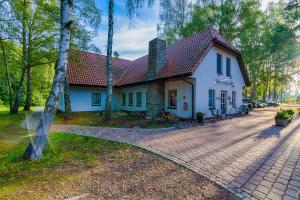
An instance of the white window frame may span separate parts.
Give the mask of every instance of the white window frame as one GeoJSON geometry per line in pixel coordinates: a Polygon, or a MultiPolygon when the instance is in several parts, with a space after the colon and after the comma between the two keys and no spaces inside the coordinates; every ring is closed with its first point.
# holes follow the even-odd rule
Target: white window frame
{"type": "Polygon", "coordinates": [[[177,109],[177,95],[178,97],[177,89],[170,89],[172,90],[168,90],[168,109],[177,109]],[[175,98],[173,97],[171,97],[171,93],[173,92],[177,93],[176,94],[175,98]],[[171,105],[171,100],[174,100],[175,99],[175,105],[171,105]]]}
{"type": "Polygon", "coordinates": [[[215,101],[216,97],[215,99],[215,93],[216,93],[214,89],[209,89],[208,92],[208,105],[209,109],[215,109],[216,107],[215,101]],[[210,95],[211,94],[212,91],[212,99],[210,95]],[[212,102],[212,106],[211,104],[212,102]]]}
{"type": "Polygon", "coordinates": [[[92,106],[101,106],[102,104],[101,93],[99,92],[92,92],[91,95],[91,102],[92,106]],[[99,95],[99,101],[101,102],[97,103],[94,103],[93,100],[94,95],[99,95]]]}
{"type": "Polygon", "coordinates": [[[232,107],[236,107],[236,91],[232,91],[232,107]]]}
{"type": "Polygon", "coordinates": [[[217,67],[216,66],[217,70],[217,74],[219,75],[223,75],[224,74],[223,71],[223,55],[221,53],[217,53],[217,54],[216,58],[217,56],[216,61],[217,61],[216,65],[217,67]],[[220,54],[221,62],[221,71],[219,74],[218,69],[218,58],[220,54]]]}

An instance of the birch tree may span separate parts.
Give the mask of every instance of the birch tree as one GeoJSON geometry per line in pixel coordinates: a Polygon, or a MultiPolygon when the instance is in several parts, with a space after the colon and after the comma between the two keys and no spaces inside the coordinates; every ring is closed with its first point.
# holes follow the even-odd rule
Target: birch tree
{"type": "MultiPolygon", "coordinates": [[[[112,117],[112,95],[113,91],[112,62],[112,58],[113,38],[114,18],[114,0],[109,0],[108,15],[108,31],[107,50],[106,71],[107,91],[106,101],[105,108],[105,119],[106,121],[110,121],[112,117]]],[[[145,0],[127,0],[126,2],[126,6],[129,17],[132,18],[138,11],[138,9],[142,8],[145,2],[145,0]]],[[[153,4],[154,0],[148,0],[148,6],[150,6],[153,4]]]]}
{"type": "Polygon", "coordinates": [[[107,59],[106,63],[107,67],[106,71],[107,81],[107,93],[105,109],[105,119],[106,121],[110,121],[112,117],[112,94],[113,90],[112,70],[112,52],[113,38],[114,14],[114,0],[109,0],[109,6],[108,25],[108,31],[107,50],[107,59]]]}
{"type": "Polygon", "coordinates": [[[73,4],[73,0],[61,0],[61,29],[60,33],[59,54],[56,64],[56,69],[52,87],[43,112],[42,117],[36,130],[36,135],[32,136],[24,154],[24,159],[39,159],[42,155],[45,145],[48,139],[48,132],[49,130],[56,112],[57,107],[61,94],[62,88],[63,90],[64,81],[68,64],[68,55],[70,43],[70,32],[72,21],[70,18],[72,12],[73,4]]]}

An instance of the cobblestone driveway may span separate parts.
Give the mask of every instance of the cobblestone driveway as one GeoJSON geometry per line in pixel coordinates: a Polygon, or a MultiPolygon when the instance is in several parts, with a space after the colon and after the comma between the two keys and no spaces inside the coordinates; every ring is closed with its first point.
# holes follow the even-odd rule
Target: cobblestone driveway
{"type": "Polygon", "coordinates": [[[59,126],[52,127],[52,131],[60,131],[94,136],[133,144],[144,148],[168,158],[204,176],[243,198],[249,198],[254,197],[258,199],[300,199],[300,118],[296,119],[289,127],[284,129],[274,126],[275,107],[257,110],[252,112],[250,116],[225,120],[215,123],[207,124],[202,127],[199,126],[183,129],[147,130],[141,129],[123,129],[59,126]]]}

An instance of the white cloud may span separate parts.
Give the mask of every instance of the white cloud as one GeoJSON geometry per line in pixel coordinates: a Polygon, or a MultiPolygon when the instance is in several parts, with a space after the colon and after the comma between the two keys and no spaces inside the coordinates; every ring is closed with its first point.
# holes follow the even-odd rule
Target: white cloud
{"type": "MultiPolygon", "coordinates": [[[[157,25],[159,22],[159,1],[155,1],[155,5],[151,8],[146,7],[140,10],[137,17],[131,20],[127,16],[121,15],[116,15],[115,18],[114,35],[113,46],[113,50],[118,52],[122,58],[133,60],[142,56],[148,53],[148,42],[156,37],[157,37],[157,25]]],[[[101,49],[102,54],[106,54],[107,36],[107,16],[102,16],[103,20],[99,32],[98,36],[94,40],[94,44],[101,49]]],[[[261,8],[264,10],[270,2],[279,1],[277,0],[261,0],[261,8]]],[[[120,7],[125,8],[123,1],[116,1],[120,7]]]]}
{"type": "MultiPolygon", "coordinates": [[[[120,57],[132,60],[136,59],[148,53],[148,45],[149,41],[157,37],[157,24],[159,21],[159,1],[156,1],[155,5],[151,8],[146,7],[140,10],[137,17],[130,19],[126,16],[122,15],[115,15],[114,33],[113,46],[113,51],[118,51],[120,57]]],[[[106,54],[107,36],[107,16],[103,16],[103,20],[98,36],[94,40],[94,44],[101,50],[102,54],[106,54]]]]}
{"type": "MultiPolygon", "coordinates": [[[[148,48],[148,42],[157,36],[156,21],[150,21],[134,20],[134,23],[124,23],[115,28],[114,34],[113,45],[113,50],[118,52],[121,58],[124,58],[133,60],[147,54],[148,48]]],[[[102,50],[102,54],[106,54],[107,32],[104,30],[99,32],[99,37],[95,38],[94,43],[102,50]]]]}

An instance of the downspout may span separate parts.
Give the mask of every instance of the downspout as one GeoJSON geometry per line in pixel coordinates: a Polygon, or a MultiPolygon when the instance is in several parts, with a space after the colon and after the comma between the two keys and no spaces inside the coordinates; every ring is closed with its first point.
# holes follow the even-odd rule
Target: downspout
{"type": "Polygon", "coordinates": [[[191,85],[192,91],[192,119],[195,119],[195,103],[193,102],[195,102],[194,98],[195,96],[194,87],[194,83],[188,81],[184,79],[181,80],[185,82],[190,85],[191,85]]]}

